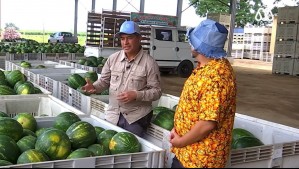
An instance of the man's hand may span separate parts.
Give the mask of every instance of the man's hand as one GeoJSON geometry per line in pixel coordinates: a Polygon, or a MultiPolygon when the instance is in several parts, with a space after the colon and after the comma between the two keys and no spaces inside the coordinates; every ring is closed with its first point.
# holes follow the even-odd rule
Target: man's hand
{"type": "Polygon", "coordinates": [[[95,88],[90,80],[90,79],[87,78],[85,79],[87,83],[86,84],[86,85],[81,88],[84,92],[91,94],[95,94],[96,93],[96,89],[95,88]]]}
{"type": "Polygon", "coordinates": [[[121,93],[117,95],[117,100],[121,102],[128,103],[132,101],[136,100],[137,96],[137,95],[136,91],[128,91],[124,92],[121,92],[121,93]]]}

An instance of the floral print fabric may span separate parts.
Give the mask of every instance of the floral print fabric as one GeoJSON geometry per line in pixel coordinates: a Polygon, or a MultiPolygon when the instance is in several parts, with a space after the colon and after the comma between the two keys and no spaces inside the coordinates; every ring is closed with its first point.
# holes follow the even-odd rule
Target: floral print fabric
{"type": "Polygon", "coordinates": [[[182,148],[177,148],[173,147],[172,150],[184,167],[189,168],[224,168],[229,156],[231,138],[236,108],[236,87],[235,76],[232,67],[227,59],[216,59],[211,61],[203,67],[197,67],[186,81],[176,110],[174,122],[174,127],[178,135],[182,136],[191,130],[198,120],[217,121],[217,128],[212,131],[208,136],[198,142],[192,144],[182,148]]]}

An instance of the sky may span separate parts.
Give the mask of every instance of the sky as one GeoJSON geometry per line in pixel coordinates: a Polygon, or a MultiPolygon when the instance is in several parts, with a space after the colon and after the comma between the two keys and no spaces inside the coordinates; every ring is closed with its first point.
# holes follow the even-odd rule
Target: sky
{"type": "MultiPolygon", "coordinates": [[[[73,31],[74,27],[74,0],[1,0],[1,28],[4,28],[5,23],[13,23],[22,30],[34,30],[57,31],[73,31]]],[[[145,0],[145,13],[151,13],[176,16],[176,10],[177,0],[145,0]]],[[[204,19],[195,14],[195,9],[192,7],[189,8],[189,0],[183,0],[183,5],[182,9],[185,10],[182,14],[181,26],[196,26],[204,19]]],[[[78,32],[86,32],[87,13],[91,10],[91,0],[79,0],[78,9],[78,32]]],[[[118,0],[117,10],[136,12],[139,10],[140,0],[118,0]]],[[[112,9],[113,0],[96,0],[96,7],[95,12],[101,13],[102,9],[112,9]]],[[[269,6],[271,6],[274,0],[262,0],[269,6]]],[[[291,5],[290,0],[283,0],[283,3],[291,5]]]]}

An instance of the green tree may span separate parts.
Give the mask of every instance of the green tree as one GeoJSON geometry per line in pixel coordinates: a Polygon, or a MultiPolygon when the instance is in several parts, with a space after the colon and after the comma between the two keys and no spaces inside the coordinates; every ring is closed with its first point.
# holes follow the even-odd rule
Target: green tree
{"type": "MultiPolygon", "coordinates": [[[[257,22],[255,19],[256,14],[259,8],[261,8],[265,9],[265,5],[262,2],[262,0],[240,0],[237,11],[236,12],[235,25],[238,26],[242,27],[248,23],[251,24],[260,25],[265,24],[262,22],[257,22]]],[[[195,8],[197,14],[202,17],[206,17],[208,13],[229,13],[230,7],[230,0],[189,0],[191,5],[192,4],[195,8]]]]}
{"type": "Polygon", "coordinates": [[[15,30],[19,30],[19,28],[13,23],[6,23],[5,25],[5,29],[10,28],[14,28],[15,30]]]}

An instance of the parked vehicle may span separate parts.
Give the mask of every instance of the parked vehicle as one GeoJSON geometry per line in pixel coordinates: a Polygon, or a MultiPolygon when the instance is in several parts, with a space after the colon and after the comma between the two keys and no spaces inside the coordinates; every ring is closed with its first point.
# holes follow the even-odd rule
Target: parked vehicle
{"type": "Polygon", "coordinates": [[[51,34],[48,40],[48,43],[78,43],[78,39],[75,35],[74,37],[73,34],[69,32],[56,32],[52,34],[51,34]]]}

